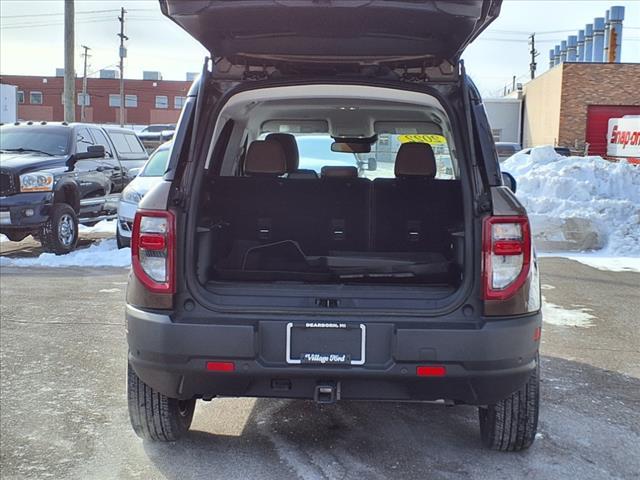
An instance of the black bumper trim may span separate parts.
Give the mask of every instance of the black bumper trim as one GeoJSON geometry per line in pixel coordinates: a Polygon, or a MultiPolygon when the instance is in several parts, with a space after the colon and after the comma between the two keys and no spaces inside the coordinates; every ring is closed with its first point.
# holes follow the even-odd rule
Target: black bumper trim
{"type": "Polygon", "coordinates": [[[244,396],[312,399],[318,382],[339,382],[342,399],[373,400],[440,400],[483,405],[497,402],[522,386],[534,368],[539,344],[534,339],[534,332],[541,323],[541,314],[511,319],[493,320],[477,330],[444,330],[396,329],[393,324],[370,323],[368,327],[367,365],[361,366],[290,365],[286,363],[283,345],[287,322],[260,321],[247,325],[216,324],[212,325],[173,323],[169,315],[144,311],[128,305],[126,313],[130,363],[143,381],[168,396],[182,398],[225,396],[244,396]],[[444,365],[448,371],[445,377],[425,378],[416,376],[416,366],[434,363],[444,365]],[[210,359],[235,362],[235,372],[207,372],[206,364],[210,359]],[[273,388],[283,383],[290,385],[289,389],[273,388]]]}

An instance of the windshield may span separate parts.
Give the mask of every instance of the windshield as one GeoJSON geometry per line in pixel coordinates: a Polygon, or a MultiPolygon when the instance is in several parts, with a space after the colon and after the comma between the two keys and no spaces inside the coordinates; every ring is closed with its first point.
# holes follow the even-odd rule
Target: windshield
{"type": "Polygon", "coordinates": [[[173,130],[175,127],[172,125],[167,125],[151,125],[143,129],[142,132],[159,133],[166,130],[173,130]]]}
{"type": "Polygon", "coordinates": [[[160,150],[156,150],[150,157],[139,176],[148,177],[159,177],[163,176],[166,171],[168,162],[170,149],[166,148],[160,150]]]}
{"type": "Polygon", "coordinates": [[[26,127],[24,128],[0,128],[0,150],[7,151],[30,151],[43,152],[50,155],[64,155],[68,154],[69,146],[69,130],[65,128],[38,128],[26,127]]]}

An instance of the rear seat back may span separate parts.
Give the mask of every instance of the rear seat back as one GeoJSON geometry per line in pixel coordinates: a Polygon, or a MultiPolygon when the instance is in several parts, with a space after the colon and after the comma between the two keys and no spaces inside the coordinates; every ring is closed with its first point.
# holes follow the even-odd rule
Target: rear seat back
{"type": "Polygon", "coordinates": [[[435,180],[436,168],[435,156],[431,147],[423,143],[408,143],[402,145],[397,155],[395,166],[396,179],[374,179],[372,207],[374,213],[372,221],[373,235],[373,249],[379,251],[420,251],[445,252],[449,250],[450,238],[449,231],[462,216],[462,202],[460,181],[454,180],[435,180]]]}
{"type": "Polygon", "coordinates": [[[284,149],[275,140],[255,141],[249,146],[244,167],[246,177],[217,177],[212,180],[211,201],[211,214],[215,222],[225,226],[230,238],[247,243],[267,243],[285,240],[296,240],[307,255],[325,255],[332,251],[445,251],[449,240],[446,230],[453,221],[461,218],[462,201],[459,181],[435,180],[435,162],[428,159],[434,155],[422,147],[401,147],[396,164],[396,178],[370,180],[357,177],[357,169],[345,167],[324,167],[321,179],[282,177],[288,170],[284,149]]]}

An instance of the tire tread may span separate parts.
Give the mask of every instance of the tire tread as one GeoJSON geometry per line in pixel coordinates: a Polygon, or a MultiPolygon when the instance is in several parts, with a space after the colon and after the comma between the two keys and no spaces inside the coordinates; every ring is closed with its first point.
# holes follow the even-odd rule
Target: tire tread
{"type": "Polygon", "coordinates": [[[539,408],[539,358],[536,358],[536,368],[525,385],[505,399],[495,404],[479,409],[479,414],[481,437],[484,445],[494,450],[505,451],[519,451],[529,448],[534,441],[537,429],[539,408]]]}

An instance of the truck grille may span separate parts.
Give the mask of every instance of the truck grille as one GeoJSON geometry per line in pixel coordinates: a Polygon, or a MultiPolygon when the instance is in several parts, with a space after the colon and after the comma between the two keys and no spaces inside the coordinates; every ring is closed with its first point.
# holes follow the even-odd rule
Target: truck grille
{"type": "Polygon", "coordinates": [[[16,185],[14,180],[14,176],[8,173],[2,172],[0,170],[0,196],[5,196],[12,195],[16,193],[16,185]]]}

